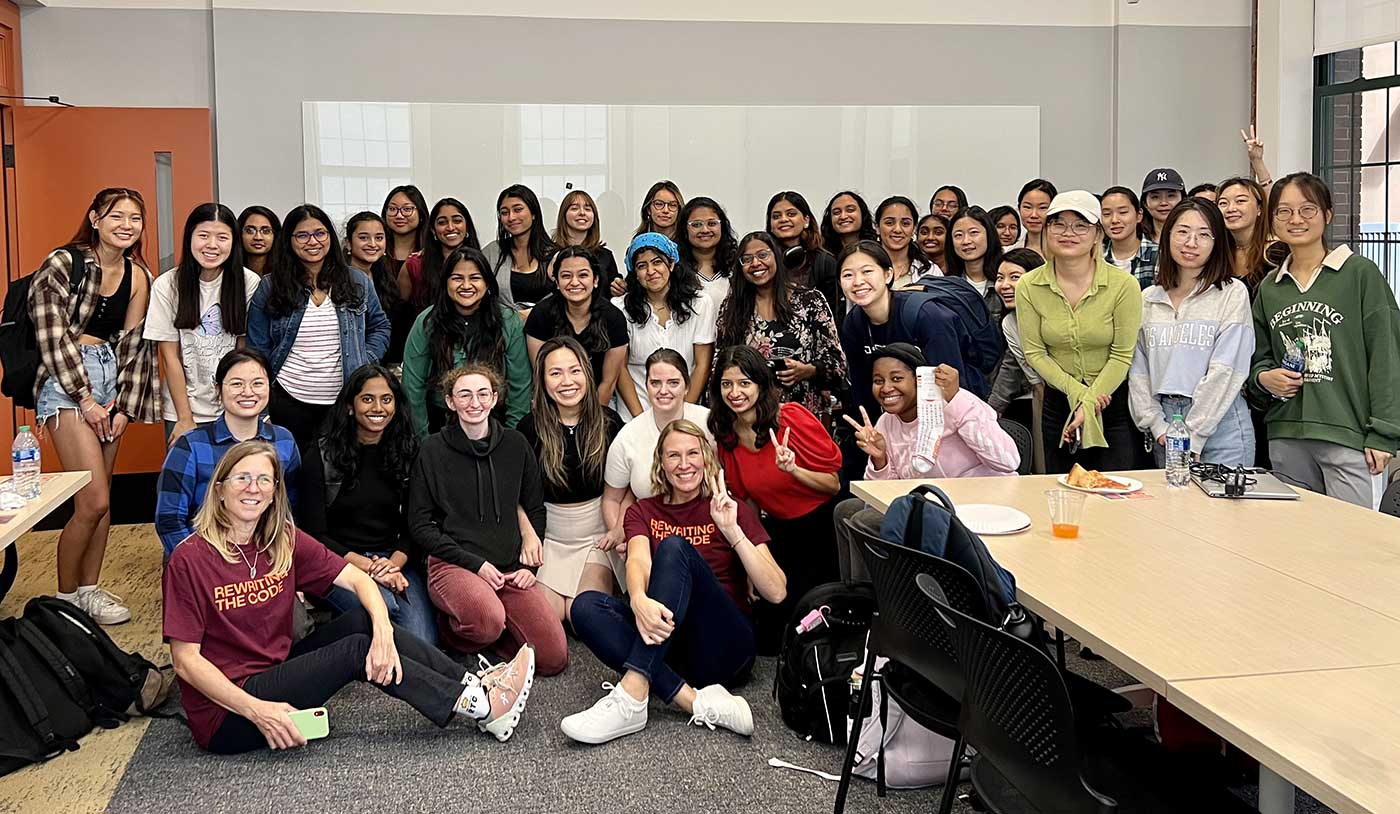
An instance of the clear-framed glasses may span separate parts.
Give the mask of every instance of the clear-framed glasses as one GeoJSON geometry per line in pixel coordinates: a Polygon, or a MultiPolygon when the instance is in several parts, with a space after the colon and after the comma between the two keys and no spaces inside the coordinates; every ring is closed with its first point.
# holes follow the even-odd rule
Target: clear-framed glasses
{"type": "Polygon", "coordinates": [[[274,478],[268,475],[253,475],[246,473],[240,473],[229,476],[225,479],[224,483],[229,484],[238,489],[245,490],[251,485],[255,483],[261,489],[268,489],[275,485],[276,481],[274,478]]]}
{"type": "Polygon", "coordinates": [[[467,404],[475,403],[484,404],[494,396],[495,391],[491,389],[482,389],[475,391],[460,391],[454,394],[455,398],[460,401],[467,404]]]}
{"type": "MultiPolygon", "coordinates": [[[[1319,206],[1309,203],[1296,208],[1296,214],[1305,221],[1310,221],[1317,217],[1321,211],[1319,206]]],[[[1293,218],[1295,211],[1292,207],[1286,207],[1280,206],[1275,210],[1274,219],[1278,222],[1288,222],[1293,218]]]]}
{"type": "Polygon", "coordinates": [[[405,217],[409,217],[413,215],[417,212],[417,206],[412,204],[398,205],[389,204],[386,208],[386,214],[391,216],[398,215],[405,217]]]}
{"type": "Polygon", "coordinates": [[[1061,220],[1057,220],[1050,223],[1048,226],[1050,233],[1059,235],[1070,234],[1077,236],[1083,236],[1088,234],[1092,230],[1092,225],[1086,221],[1080,220],[1071,223],[1061,220]]]}
{"type": "Polygon", "coordinates": [[[271,226],[263,226],[245,225],[243,229],[243,234],[251,237],[260,236],[270,237],[274,235],[274,231],[271,226]]]}
{"type": "Polygon", "coordinates": [[[766,263],[772,260],[774,254],[770,251],[765,249],[751,254],[745,254],[740,257],[741,266],[751,266],[755,261],[766,263]]]}
{"type": "Polygon", "coordinates": [[[655,199],[650,202],[650,207],[654,210],[659,212],[668,211],[674,212],[679,211],[680,205],[675,201],[664,201],[659,199],[655,199]]]}
{"type": "Polygon", "coordinates": [[[1190,243],[1193,239],[1198,245],[1213,244],[1217,238],[1208,230],[1196,230],[1188,228],[1178,228],[1173,230],[1172,235],[1173,242],[1183,245],[1190,243]]]}
{"type": "Polygon", "coordinates": [[[698,230],[704,228],[715,229],[720,227],[721,223],[718,219],[709,219],[707,220],[693,220],[688,222],[687,226],[691,229],[698,230]]]}
{"type": "Polygon", "coordinates": [[[300,245],[305,245],[312,242],[323,243],[328,239],[329,235],[328,231],[324,229],[319,229],[310,232],[304,231],[295,232],[292,237],[300,245]]]}

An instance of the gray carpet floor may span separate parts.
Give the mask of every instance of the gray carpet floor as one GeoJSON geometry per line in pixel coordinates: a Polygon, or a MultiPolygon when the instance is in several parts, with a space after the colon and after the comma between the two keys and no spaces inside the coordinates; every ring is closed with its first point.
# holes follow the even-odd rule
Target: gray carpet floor
{"type": "MultiPolygon", "coordinates": [[[[350,686],[329,703],[332,735],[301,750],[215,758],[198,750],[182,722],[155,720],[143,739],[110,804],[111,812],[148,814],[202,812],[324,812],[380,810],[390,812],[520,811],[564,814],[680,812],[788,814],[831,811],[836,784],[811,775],[768,767],[770,757],[838,774],[843,753],[834,746],[803,741],[783,725],[770,693],[775,662],[761,658],[752,678],[740,692],[751,702],[757,728],[752,738],[690,725],[681,713],[651,704],[647,730],[596,748],[574,744],[558,730],[559,719],[589,705],[602,694],[601,683],[615,678],[575,641],[572,662],[563,675],[536,681],[522,724],[506,744],[459,723],[441,731],[403,705],[365,685],[350,686]]],[[[876,797],[873,781],[855,780],[846,811],[898,814],[935,811],[940,790],[891,791],[885,799],[876,797]]],[[[1122,686],[1131,680],[1106,662],[1072,659],[1070,667],[1109,686],[1122,686]]],[[[1298,812],[1324,811],[1301,793],[1298,812]]],[[[961,814],[972,811],[961,799],[953,809],[961,814]]]]}

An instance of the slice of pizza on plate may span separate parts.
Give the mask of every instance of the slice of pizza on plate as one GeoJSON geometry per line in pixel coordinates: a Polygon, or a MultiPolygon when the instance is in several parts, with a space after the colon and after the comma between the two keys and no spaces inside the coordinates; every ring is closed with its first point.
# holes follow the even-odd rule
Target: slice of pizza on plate
{"type": "Polygon", "coordinates": [[[1130,484],[1108,477],[1096,470],[1086,470],[1078,464],[1074,464],[1066,479],[1066,484],[1073,487],[1095,490],[1100,489],[1115,489],[1119,490],[1129,488],[1130,484]]]}

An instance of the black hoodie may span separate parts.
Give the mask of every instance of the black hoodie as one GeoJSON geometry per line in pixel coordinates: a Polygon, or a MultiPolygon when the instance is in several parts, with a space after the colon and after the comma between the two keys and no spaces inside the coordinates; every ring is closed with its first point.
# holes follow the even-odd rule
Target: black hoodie
{"type": "Polygon", "coordinates": [[[408,507],[408,525],[414,541],[424,553],[475,572],[487,561],[503,572],[518,570],[521,538],[516,509],[522,507],[539,537],[544,538],[546,516],[537,460],[522,434],[503,426],[492,417],[486,438],[470,440],[455,419],[425,441],[411,472],[408,507]]]}

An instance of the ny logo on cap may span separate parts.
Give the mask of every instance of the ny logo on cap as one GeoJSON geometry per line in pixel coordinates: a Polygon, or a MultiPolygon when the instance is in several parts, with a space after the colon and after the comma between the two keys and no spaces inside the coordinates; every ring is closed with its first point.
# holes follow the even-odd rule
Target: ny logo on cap
{"type": "Polygon", "coordinates": [[[1157,172],[1157,181],[1166,181],[1168,177],[1166,172],[1157,172]]]}

